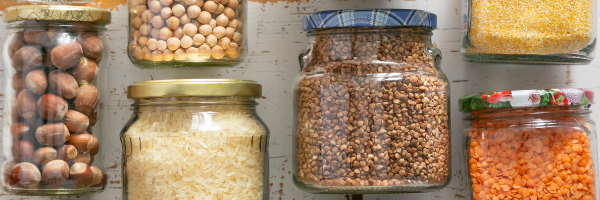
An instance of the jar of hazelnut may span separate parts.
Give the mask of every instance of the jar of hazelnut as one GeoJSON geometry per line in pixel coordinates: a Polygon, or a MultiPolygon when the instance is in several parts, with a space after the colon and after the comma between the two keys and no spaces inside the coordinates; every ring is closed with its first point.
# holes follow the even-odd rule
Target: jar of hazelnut
{"type": "Polygon", "coordinates": [[[594,96],[592,91],[585,89],[547,89],[543,90],[530,90],[489,92],[468,95],[460,99],[460,109],[464,112],[469,125],[466,131],[466,151],[469,173],[469,183],[473,200],[496,199],[572,199],[589,200],[600,199],[600,185],[596,182],[599,174],[595,124],[590,117],[590,107],[594,96]]]}
{"type": "Polygon", "coordinates": [[[129,43],[128,52],[130,60],[137,66],[143,68],[184,67],[206,67],[219,66],[232,67],[242,62],[246,54],[247,44],[246,40],[247,0],[128,0],[129,10],[129,43]]]}
{"type": "Polygon", "coordinates": [[[449,89],[448,82],[440,67],[441,53],[431,42],[432,30],[436,28],[437,19],[435,14],[419,10],[389,9],[369,10],[340,10],[316,12],[304,17],[304,29],[308,31],[309,46],[300,56],[302,71],[294,83],[295,104],[294,153],[294,180],[296,185],[305,191],[315,193],[376,193],[421,192],[440,189],[450,182],[450,164],[449,89]]]}
{"type": "Polygon", "coordinates": [[[102,71],[103,57],[105,50],[103,43],[103,34],[106,25],[110,23],[111,17],[108,11],[95,8],[59,5],[33,5],[10,7],[3,13],[8,25],[9,35],[3,49],[5,70],[4,111],[3,135],[4,157],[2,183],[4,190],[14,194],[39,196],[86,195],[103,191],[106,181],[106,177],[99,152],[100,144],[100,122],[97,109],[100,101],[99,90],[103,88],[102,71]]]}

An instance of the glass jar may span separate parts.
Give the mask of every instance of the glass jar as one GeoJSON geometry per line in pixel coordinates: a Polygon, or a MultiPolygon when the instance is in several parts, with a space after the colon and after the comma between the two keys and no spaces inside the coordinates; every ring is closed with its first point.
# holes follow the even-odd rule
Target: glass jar
{"type": "Polygon", "coordinates": [[[468,95],[460,99],[460,108],[466,115],[470,125],[466,132],[466,150],[469,172],[469,181],[474,199],[583,199],[588,200],[599,199],[600,185],[595,182],[598,177],[598,157],[596,145],[595,123],[591,120],[589,108],[593,99],[592,91],[581,89],[551,89],[549,90],[533,90],[494,92],[468,95]]]}
{"type": "Polygon", "coordinates": [[[241,63],[246,55],[247,43],[246,39],[247,31],[245,25],[247,21],[247,0],[128,0],[129,10],[129,43],[128,54],[131,61],[137,66],[143,68],[184,67],[206,67],[217,66],[232,67],[241,63]]]}
{"type": "Polygon", "coordinates": [[[189,80],[171,80],[149,81],[136,83],[128,87],[128,97],[134,99],[134,115],[121,132],[121,138],[123,149],[123,199],[137,200],[190,199],[234,199],[265,200],[269,199],[268,186],[268,141],[269,131],[254,109],[257,104],[254,99],[261,96],[261,85],[253,81],[221,79],[191,79],[189,80]]]}
{"type": "Polygon", "coordinates": [[[98,76],[105,61],[100,62],[105,54],[103,43],[105,27],[111,20],[109,11],[89,7],[33,5],[12,7],[6,10],[4,15],[9,33],[7,41],[3,47],[5,81],[4,106],[3,142],[4,152],[3,177],[2,186],[8,192],[21,195],[50,196],[61,195],[87,195],[102,191],[106,183],[106,177],[99,152],[101,127],[98,115],[97,105],[101,102],[98,91],[104,88],[103,76],[98,76]]]}
{"type": "Polygon", "coordinates": [[[462,23],[463,33],[461,51],[463,59],[467,61],[480,62],[535,64],[588,64],[593,60],[596,41],[596,0],[556,0],[534,1],[510,0],[495,1],[473,0],[462,0],[462,23]]]}
{"type": "Polygon", "coordinates": [[[308,30],[309,48],[300,56],[302,71],[294,83],[295,102],[294,107],[295,120],[294,139],[294,182],[300,188],[311,193],[373,193],[422,192],[441,188],[448,184],[450,177],[450,131],[449,127],[448,82],[440,67],[441,53],[431,42],[432,31],[436,26],[436,15],[418,10],[381,10],[346,10],[317,12],[304,17],[304,28],[308,30]]]}

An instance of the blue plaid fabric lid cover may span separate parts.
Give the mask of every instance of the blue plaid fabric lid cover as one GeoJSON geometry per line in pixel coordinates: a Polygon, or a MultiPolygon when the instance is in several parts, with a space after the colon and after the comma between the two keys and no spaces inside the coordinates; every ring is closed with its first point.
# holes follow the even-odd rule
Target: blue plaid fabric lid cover
{"type": "Polygon", "coordinates": [[[321,11],[310,14],[303,17],[303,29],[307,30],[325,28],[352,27],[391,26],[417,26],[437,28],[437,17],[435,14],[420,10],[406,9],[361,9],[357,10],[337,10],[321,11]]]}

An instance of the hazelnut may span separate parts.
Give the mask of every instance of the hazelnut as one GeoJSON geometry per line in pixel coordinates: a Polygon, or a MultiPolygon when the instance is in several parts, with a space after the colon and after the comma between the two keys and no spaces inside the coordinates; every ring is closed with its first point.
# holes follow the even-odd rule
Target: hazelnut
{"type": "Polygon", "coordinates": [[[3,171],[2,178],[2,184],[3,186],[7,186],[10,185],[10,175],[12,174],[12,170],[14,167],[16,163],[13,161],[8,161],[4,163],[2,171],[3,171]]]}
{"type": "Polygon", "coordinates": [[[79,188],[84,187],[90,187],[93,182],[93,177],[94,179],[93,173],[91,169],[88,164],[82,163],[76,163],[71,166],[70,171],[70,178],[73,182],[75,186],[79,188]]]}
{"type": "Polygon", "coordinates": [[[73,110],[69,110],[66,115],[65,118],[65,125],[68,129],[70,132],[74,132],[76,133],[81,132],[85,132],[89,125],[89,118],[85,115],[77,111],[73,110]]]}
{"type": "Polygon", "coordinates": [[[34,151],[34,147],[32,143],[28,141],[22,140],[23,141],[16,140],[18,141],[14,141],[12,148],[11,146],[11,151],[13,159],[14,160],[18,162],[32,162],[33,158],[34,151]]]}
{"type": "Polygon", "coordinates": [[[13,123],[10,127],[10,131],[11,135],[14,139],[18,139],[22,136],[30,131],[30,127],[24,123],[20,122],[15,122],[17,123],[13,123]]]}
{"type": "Polygon", "coordinates": [[[92,135],[88,133],[81,133],[77,134],[73,134],[68,143],[76,147],[79,151],[84,152],[90,153],[92,156],[91,150],[94,149],[97,154],[97,150],[99,145],[97,142],[97,138],[92,135]]]}
{"type": "Polygon", "coordinates": [[[39,29],[34,29],[36,30],[26,30],[24,33],[24,39],[27,44],[30,45],[44,46],[49,44],[50,42],[51,44],[51,38],[48,37],[47,31],[39,29]]]}
{"type": "Polygon", "coordinates": [[[63,160],[64,160],[67,162],[71,162],[77,157],[78,153],[77,149],[72,145],[65,145],[61,147],[60,147],[57,152],[57,158],[63,160]]]}
{"type": "Polygon", "coordinates": [[[20,114],[18,102],[16,100],[12,103],[10,111],[10,118],[12,121],[13,122],[19,122],[23,121],[23,120],[20,114]]]}
{"type": "Polygon", "coordinates": [[[77,65],[80,61],[80,57],[83,53],[82,46],[78,43],[80,42],[73,41],[61,44],[60,44],[53,48],[51,52],[51,56],[52,62],[54,66],[60,69],[68,69],[77,65]]]}
{"type": "Polygon", "coordinates": [[[87,84],[86,85],[82,85],[79,89],[76,97],[74,103],[75,103],[74,108],[78,111],[84,114],[88,115],[94,112],[98,103],[99,97],[98,89],[93,85],[87,84]]]}
{"type": "Polygon", "coordinates": [[[89,128],[95,125],[97,121],[97,111],[94,111],[93,113],[86,115],[89,119],[89,124],[88,128],[89,128]]]}
{"type": "MultiPolygon", "coordinates": [[[[84,58],[81,59],[79,63],[76,67],[72,68],[68,71],[73,77],[76,81],[78,83],[82,85],[91,83],[99,73],[99,68],[98,68],[96,63],[84,57],[84,58]]],[[[136,49],[138,48],[140,47],[136,47],[136,49]]]]}
{"type": "Polygon", "coordinates": [[[8,49],[9,57],[12,58],[15,53],[22,47],[24,38],[23,37],[23,33],[18,32],[11,35],[8,39],[8,49]]]}
{"type": "Polygon", "coordinates": [[[66,114],[68,110],[68,105],[66,101],[62,98],[56,95],[52,94],[44,94],[38,99],[36,107],[37,107],[37,114],[43,118],[49,121],[58,121],[63,119],[66,114]]]}
{"type": "Polygon", "coordinates": [[[37,96],[36,96],[32,93],[26,89],[24,89],[18,94],[17,98],[17,102],[18,106],[17,107],[21,117],[25,118],[26,119],[31,119],[36,117],[36,106],[37,96]]]}
{"type": "Polygon", "coordinates": [[[42,147],[35,151],[34,155],[33,156],[33,161],[35,165],[42,166],[46,164],[46,163],[57,158],[57,152],[54,148],[50,147],[42,147]]]}
{"type": "Polygon", "coordinates": [[[46,146],[59,146],[64,144],[69,140],[71,136],[68,129],[67,128],[63,123],[57,123],[55,124],[46,124],[39,127],[36,131],[35,135],[37,140],[41,145],[46,146]]]}
{"type": "Polygon", "coordinates": [[[16,51],[12,58],[12,65],[15,70],[19,72],[23,72],[25,74],[42,66],[43,58],[41,51],[37,48],[32,46],[25,46],[16,51]]]}
{"type": "Polygon", "coordinates": [[[42,179],[47,185],[58,188],[62,186],[66,181],[69,176],[69,167],[68,163],[62,160],[52,160],[45,165],[42,171],[42,179]]]}
{"type": "Polygon", "coordinates": [[[73,163],[84,163],[90,165],[92,162],[92,157],[89,153],[79,152],[76,158],[74,160],[73,158],[73,163]]]}
{"type": "Polygon", "coordinates": [[[15,164],[9,177],[10,180],[9,183],[12,186],[19,187],[23,187],[30,188],[35,186],[39,183],[41,179],[41,175],[39,169],[34,164],[25,162],[15,164]]]}
{"type": "Polygon", "coordinates": [[[92,187],[98,187],[102,185],[103,173],[101,169],[97,167],[94,166],[90,166],[91,169],[93,174],[92,187]]]}
{"type": "MultiPolygon", "coordinates": [[[[65,99],[70,99],[74,98],[77,94],[77,91],[79,87],[78,84],[77,80],[71,75],[65,72],[61,72],[58,70],[54,70],[56,71],[52,71],[49,75],[49,83],[52,88],[56,93],[56,94],[61,96],[65,99]]],[[[83,59],[81,60],[85,60],[87,59],[83,59]]]]}
{"type": "Polygon", "coordinates": [[[23,77],[22,79],[23,74],[21,73],[15,73],[12,78],[12,88],[17,92],[21,91],[23,88],[23,77]]]}
{"type": "Polygon", "coordinates": [[[28,90],[35,94],[41,94],[45,93],[48,85],[47,77],[45,72],[43,71],[45,70],[41,70],[37,69],[39,70],[34,70],[28,73],[25,80],[25,85],[28,90]]]}
{"type": "Polygon", "coordinates": [[[103,52],[103,45],[102,41],[96,33],[91,33],[87,32],[80,35],[79,39],[81,46],[83,50],[83,55],[87,57],[92,59],[97,58],[101,56],[103,52]]]}

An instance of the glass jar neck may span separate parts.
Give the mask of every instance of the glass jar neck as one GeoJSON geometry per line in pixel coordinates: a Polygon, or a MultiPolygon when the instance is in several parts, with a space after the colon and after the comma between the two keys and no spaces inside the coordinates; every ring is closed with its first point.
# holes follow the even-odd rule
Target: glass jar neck
{"type": "Polygon", "coordinates": [[[537,107],[519,108],[497,109],[478,110],[472,112],[466,116],[466,119],[470,121],[472,127],[502,127],[519,125],[550,126],[562,123],[573,123],[571,122],[585,123],[586,120],[591,112],[588,106],[551,106],[547,107],[537,107]]]}
{"type": "Polygon", "coordinates": [[[163,111],[184,110],[192,112],[195,111],[199,111],[207,109],[212,110],[217,110],[221,107],[227,107],[229,110],[233,107],[238,110],[250,111],[254,112],[257,104],[253,97],[162,97],[158,98],[151,98],[135,99],[133,105],[136,112],[143,112],[148,111],[152,112],[158,110],[163,111]]]}
{"type": "Polygon", "coordinates": [[[423,37],[426,41],[431,42],[431,39],[433,28],[425,27],[407,26],[402,27],[367,27],[337,28],[319,29],[309,30],[307,34],[309,36],[332,35],[365,34],[374,35],[372,36],[390,34],[396,35],[417,36],[423,37]]]}
{"type": "Polygon", "coordinates": [[[103,32],[107,30],[106,27],[107,23],[101,22],[84,22],[62,21],[46,21],[42,20],[38,21],[28,20],[23,21],[12,21],[8,23],[7,28],[10,29],[43,29],[58,30],[62,29],[76,32],[85,31],[92,31],[103,32]]]}

